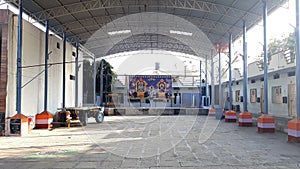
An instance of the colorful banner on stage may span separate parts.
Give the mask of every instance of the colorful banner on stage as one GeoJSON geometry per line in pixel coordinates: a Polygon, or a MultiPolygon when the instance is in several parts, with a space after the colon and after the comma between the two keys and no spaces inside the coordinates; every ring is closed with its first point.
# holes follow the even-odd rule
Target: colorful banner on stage
{"type": "Polygon", "coordinates": [[[156,98],[162,98],[171,97],[172,95],[172,79],[171,75],[135,75],[133,76],[129,76],[129,94],[131,98],[139,97],[141,98],[145,97],[156,98]]]}

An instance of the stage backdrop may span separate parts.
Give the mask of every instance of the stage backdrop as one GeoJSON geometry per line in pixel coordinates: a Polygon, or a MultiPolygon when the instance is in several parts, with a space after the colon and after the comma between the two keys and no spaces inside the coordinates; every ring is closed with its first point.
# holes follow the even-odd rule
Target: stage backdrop
{"type": "Polygon", "coordinates": [[[134,76],[129,76],[129,94],[131,98],[138,97],[142,98],[144,97],[157,98],[161,98],[170,97],[172,94],[172,79],[171,75],[132,75],[134,76]]]}

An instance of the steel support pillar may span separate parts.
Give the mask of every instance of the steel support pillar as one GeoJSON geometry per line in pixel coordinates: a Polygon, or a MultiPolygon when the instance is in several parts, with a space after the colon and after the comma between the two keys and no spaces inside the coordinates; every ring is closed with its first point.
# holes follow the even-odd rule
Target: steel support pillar
{"type": "Polygon", "coordinates": [[[78,54],[79,50],[79,46],[78,42],[76,42],[75,47],[76,47],[76,51],[75,64],[75,107],[78,107],[78,77],[79,65],[78,61],[79,53],[78,54]]]}
{"type": "Polygon", "coordinates": [[[219,75],[219,92],[218,90],[219,96],[219,106],[222,107],[222,88],[221,75],[222,77],[221,72],[221,52],[219,48],[219,73],[218,71],[219,75]]]}
{"type": "Polygon", "coordinates": [[[65,108],[65,102],[66,86],[66,33],[64,33],[63,36],[63,77],[62,81],[63,79],[62,94],[62,108],[65,108]]]}
{"type": "Polygon", "coordinates": [[[247,72],[247,51],[246,34],[246,25],[244,20],[243,22],[243,59],[244,57],[243,62],[243,110],[244,112],[248,111],[247,107],[248,97],[247,87],[248,83],[247,84],[248,79],[247,72]]]}
{"type": "Polygon", "coordinates": [[[103,65],[104,61],[102,59],[100,62],[101,67],[100,74],[100,87],[99,85],[100,89],[100,106],[104,105],[103,104],[103,65]]]}
{"type": "Polygon", "coordinates": [[[264,40],[264,44],[263,48],[264,54],[264,114],[268,114],[268,81],[268,62],[267,39],[267,4],[266,0],[264,0],[263,3],[263,22],[264,40]]]}
{"type": "Polygon", "coordinates": [[[94,104],[95,106],[97,102],[96,97],[96,59],[94,55],[93,62],[94,69],[93,72],[93,92],[94,104]]]}
{"type": "Polygon", "coordinates": [[[200,91],[199,93],[200,99],[199,100],[200,102],[199,107],[203,106],[202,105],[202,62],[200,59],[200,75],[199,73],[200,79],[199,87],[200,91]]]}
{"type": "Polygon", "coordinates": [[[48,46],[49,32],[49,22],[50,21],[46,20],[45,25],[46,30],[45,35],[45,69],[44,86],[44,111],[47,111],[48,95],[48,61],[49,57],[48,48],[49,44],[48,46]]]}
{"type": "Polygon", "coordinates": [[[239,126],[244,127],[249,127],[253,125],[252,118],[252,114],[249,112],[248,111],[247,106],[248,98],[247,94],[248,95],[247,87],[248,83],[247,68],[247,51],[246,34],[246,23],[244,19],[243,21],[243,112],[238,115],[239,126]]]}
{"type": "Polygon", "coordinates": [[[229,87],[229,110],[225,112],[225,122],[236,122],[236,112],[234,109],[233,111],[232,104],[233,99],[232,94],[232,65],[231,61],[232,57],[232,34],[229,34],[229,59],[228,63],[229,61],[229,69],[228,67],[229,74],[229,85],[228,83],[229,87]]]}
{"type": "Polygon", "coordinates": [[[264,113],[263,111],[264,114],[257,118],[257,122],[258,130],[259,133],[263,133],[267,132],[270,133],[274,133],[275,131],[275,118],[269,115],[268,114],[268,102],[269,104],[268,97],[268,64],[267,37],[267,0],[263,0],[263,20],[264,40],[264,44],[263,48],[264,52],[264,113]]]}
{"type": "Polygon", "coordinates": [[[300,4],[299,0],[296,0],[296,99],[297,97],[296,102],[297,100],[296,106],[297,114],[297,118],[300,118],[300,19],[299,12],[300,14],[299,7],[300,9],[300,4]]]}
{"type": "Polygon", "coordinates": [[[208,95],[208,92],[209,94],[208,89],[208,75],[207,77],[208,73],[208,56],[206,56],[205,63],[205,86],[206,92],[205,90],[206,98],[205,96],[206,100],[205,98],[207,105],[208,106],[209,106],[208,103],[208,97],[207,99],[208,95]]]}
{"type": "Polygon", "coordinates": [[[214,98],[215,100],[214,96],[215,98],[214,91],[214,62],[213,57],[214,59],[213,52],[213,48],[211,51],[211,105],[214,106],[214,98]]]}
{"type": "Polygon", "coordinates": [[[22,19],[23,9],[23,0],[19,0],[19,7],[18,24],[18,34],[17,51],[17,88],[16,95],[17,93],[16,100],[16,108],[17,114],[21,114],[21,101],[22,77],[22,32],[23,34],[22,30],[23,26],[22,22],[23,18],[22,19]]]}
{"type": "Polygon", "coordinates": [[[229,92],[230,106],[230,110],[232,110],[232,71],[231,73],[232,69],[231,66],[232,66],[231,62],[232,54],[232,34],[229,34],[229,70],[228,68],[229,74],[229,92]]]}

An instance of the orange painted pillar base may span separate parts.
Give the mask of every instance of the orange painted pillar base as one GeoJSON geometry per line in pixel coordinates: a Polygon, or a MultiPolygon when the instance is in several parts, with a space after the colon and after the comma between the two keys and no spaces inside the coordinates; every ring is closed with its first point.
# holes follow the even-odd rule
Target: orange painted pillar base
{"type": "Polygon", "coordinates": [[[296,118],[288,122],[288,142],[296,143],[300,143],[300,118],[296,118]]]}
{"type": "Polygon", "coordinates": [[[258,125],[257,123],[258,130],[258,133],[274,133],[275,131],[275,118],[267,114],[264,114],[257,118],[258,125]]]}
{"type": "Polygon", "coordinates": [[[252,124],[252,114],[248,112],[242,112],[244,113],[240,113],[238,116],[239,122],[239,126],[244,127],[248,127],[252,126],[253,122],[252,124]]]}
{"type": "Polygon", "coordinates": [[[9,131],[9,135],[12,136],[21,136],[28,135],[29,133],[28,117],[22,114],[17,114],[9,118],[10,120],[10,122],[9,127],[10,125],[9,131]]]}
{"type": "Polygon", "coordinates": [[[45,111],[41,112],[42,113],[36,115],[35,123],[35,127],[39,129],[47,129],[52,127],[53,116],[50,112],[46,111],[45,111]]]}
{"type": "Polygon", "coordinates": [[[215,110],[216,109],[213,108],[209,109],[209,111],[208,115],[211,116],[215,116],[215,110]]]}
{"type": "Polygon", "coordinates": [[[228,110],[230,111],[226,111],[225,114],[225,122],[236,122],[237,118],[236,116],[236,112],[232,110],[228,110]]]}

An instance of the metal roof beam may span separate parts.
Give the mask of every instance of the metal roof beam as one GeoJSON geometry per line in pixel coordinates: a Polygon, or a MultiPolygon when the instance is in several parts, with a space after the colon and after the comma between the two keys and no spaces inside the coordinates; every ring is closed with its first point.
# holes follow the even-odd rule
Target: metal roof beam
{"type": "MultiPolygon", "coordinates": [[[[241,10],[239,9],[210,2],[208,2],[197,0],[167,0],[168,4],[164,4],[168,6],[169,6],[170,3],[172,6],[173,7],[183,8],[184,9],[199,10],[203,12],[208,12],[221,15],[225,15],[229,17],[233,17],[236,18],[240,16],[246,12],[246,11],[241,10]]],[[[259,14],[258,14],[247,12],[251,15],[259,16],[259,14]]]]}
{"type": "Polygon", "coordinates": [[[43,21],[47,19],[54,19],[59,17],[68,15],[87,11],[92,10],[106,9],[115,8],[126,8],[131,6],[134,7],[144,7],[145,5],[149,8],[153,8],[157,7],[162,8],[175,8],[184,9],[195,10],[212,13],[220,15],[224,15],[228,17],[235,18],[242,16],[240,15],[245,15],[246,12],[249,15],[259,16],[259,14],[249,12],[245,11],[235,8],[214,3],[197,0],[168,0],[160,1],[160,4],[155,3],[151,4],[152,1],[148,1],[148,4],[136,4],[135,3],[127,5],[121,5],[119,0],[107,0],[102,2],[101,0],[93,0],[95,1],[80,2],[48,9],[32,14],[34,18],[38,21],[43,21]]]}
{"type": "Polygon", "coordinates": [[[140,50],[149,49],[161,49],[166,50],[179,52],[194,55],[196,55],[195,52],[190,49],[186,45],[177,43],[173,43],[157,42],[160,45],[153,45],[153,43],[151,42],[144,42],[138,43],[132,42],[134,43],[119,43],[115,45],[112,49],[108,51],[106,55],[109,55],[123,52],[128,51],[140,50]]]}
{"type": "MultiPolygon", "coordinates": [[[[68,29],[66,32],[68,33],[73,31],[80,30],[87,28],[99,27],[97,28],[100,29],[102,25],[103,26],[111,21],[109,16],[98,16],[100,17],[95,17],[96,20],[101,20],[101,25],[97,25],[94,23],[94,19],[90,18],[83,19],[71,22],[68,22],[61,25],[58,25],[51,28],[56,29],[63,31],[62,30],[66,27],[70,25],[78,23],[76,22],[84,23],[84,27],[75,27],[72,29],[68,29]]],[[[213,20],[194,17],[188,16],[180,16],[185,19],[197,25],[200,29],[204,28],[205,29],[217,29],[222,31],[226,31],[233,26],[222,22],[217,22],[213,20]]],[[[113,18],[116,19],[125,15],[121,14],[118,14],[116,15],[112,15],[113,18]]],[[[236,27],[240,29],[242,29],[243,28],[237,25],[233,25],[236,27]]]]}
{"type": "MultiPolygon", "coordinates": [[[[91,38],[88,34],[87,32],[83,32],[76,35],[67,37],[69,38],[67,39],[78,39],[76,38],[77,36],[82,38],[78,41],[81,42],[87,42],[85,41],[90,40],[89,42],[91,43],[95,41],[95,42],[107,39],[118,38],[119,38],[118,36],[114,37],[108,35],[104,37],[103,36],[101,37],[96,36],[96,37],[91,38]]],[[[219,36],[222,34],[218,34],[213,33],[211,33],[219,36]]],[[[208,30],[211,28],[206,28],[206,30],[208,30]]],[[[197,43],[204,43],[200,41],[200,42],[197,43]]],[[[191,37],[187,37],[185,38],[189,38],[191,37]]],[[[202,31],[205,32],[205,30],[202,31]]]]}
{"type": "Polygon", "coordinates": [[[193,54],[191,55],[196,55],[194,51],[188,46],[182,43],[176,39],[169,37],[165,35],[155,34],[138,34],[140,35],[135,35],[123,40],[115,45],[113,48],[108,51],[106,55],[108,54],[112,54],[130,50],[134,50],[153,49],[162,49],[174,51],[178,51],[184,53],[193,54]]]}

